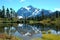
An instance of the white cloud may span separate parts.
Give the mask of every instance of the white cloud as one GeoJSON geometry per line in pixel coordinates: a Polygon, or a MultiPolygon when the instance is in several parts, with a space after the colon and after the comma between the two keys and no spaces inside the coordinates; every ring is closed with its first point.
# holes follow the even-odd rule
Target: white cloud
{"type": "Polygon", "coordinates": [[[60,8],[55,8],[55,10],[60,11],[60,8]]]}
{"type": "Polygon", "coordinates": [[[52,8],[54,9],[50,9],[50,12],[60,11],[60,8],[52,8]]]}
{"type": "Polygon", "coordinates": [[[11,0],[4,0],[7,1],[13,1],[11,0]]]}
{"type": "Polygon", "coordinates": [[[52,10],[52,12],[56,11],[60,11],[60,8],[55,8],[50,10],[52,10]]]}
{"type": "Polygon", "coordinates": [[[20,2],[24,2],[26,0],[20,0],[20,2]]]}

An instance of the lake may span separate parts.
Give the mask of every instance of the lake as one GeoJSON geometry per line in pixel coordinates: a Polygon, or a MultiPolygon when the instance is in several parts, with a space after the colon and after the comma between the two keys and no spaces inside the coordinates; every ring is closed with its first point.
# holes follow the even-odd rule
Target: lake
{"type": "Polygon", "coordinates": [[[54,25],[48,25],[36,24],[31,25],[29,24],[24,24],[18,23],[20,24],[14,23],[0,23],[0,34],[7,33],[5,34],[11,35],[22,38],[25,40],[30,40],[32,38],[38,38],[36,37],[41,38],[42,36],[42,34],[53,34],[58,35],[59,34],[60,36],[60,29],[58,29],[58,27],[54,25]]]}

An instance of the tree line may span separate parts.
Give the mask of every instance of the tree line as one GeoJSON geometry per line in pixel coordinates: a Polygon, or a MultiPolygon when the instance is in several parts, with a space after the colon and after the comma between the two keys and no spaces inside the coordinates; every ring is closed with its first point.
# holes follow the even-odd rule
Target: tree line
{"type": "Polygon", "coordinates": [[[1,10],[0,8],[0,18],[8,18],[17,17],[17,14],[14,9],[10,8],[11,9],[7,8],[6,10],[4,6],[3,5],[1,10]]]}
{"type": "Polygon", "coordinates": [[[49,13],[49,15],[44,15],[44,11],[41,11],[41,16],[36,15],[38,16],[35,17],[31,17],[26,19],[29,20],[35,20],[40,21],[41,20],[48,19],[48,18],[52,20],[56,20],[55,19],[60,17],[60,11],[57,11],[49,13]]]}

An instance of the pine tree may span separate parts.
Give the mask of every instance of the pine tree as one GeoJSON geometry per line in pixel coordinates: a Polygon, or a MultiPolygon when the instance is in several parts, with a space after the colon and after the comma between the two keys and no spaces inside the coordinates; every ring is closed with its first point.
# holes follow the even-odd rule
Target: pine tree
{"type": "Polygon", "coordinates": [[[2,17],[2,10],[0,8],[0,17],[2,17]]]}
{"type": "Polygon", "coordinates": [[[44,19],[44,12],[42,10],[41,14],[42,12],[42,19],[44,19]]]}
{"type": "Polygon", "coordinates": [[[5,9],[3,5],[2,8],[3,9],[2,12],[2,16],[4,19],[5,13],[5,9]]]}
{"type": "Polygon", "coordinates": [[[8,7],[6,11],[6,15],[9,19],[10,16],[8,7]]]}
{"type": "Polygon", "coordinates": [[[10,13],[11,18],[13,13],[12,10],[14,9],[10,8],[11,12],[10,13]]]}

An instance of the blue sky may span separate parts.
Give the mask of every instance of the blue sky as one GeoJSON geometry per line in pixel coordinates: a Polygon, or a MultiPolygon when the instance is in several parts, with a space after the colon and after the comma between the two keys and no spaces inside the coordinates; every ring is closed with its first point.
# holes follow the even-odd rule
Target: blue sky
{"type": "Polygon", "coordinates": [[[22,7],[28,6],[31,5],[34,7],[41,9],[45,9],[55,11],[56,10],[60,10],[60,0],[0,0],[0,10],[4,4],[5,8],[12,8],[16,11],[22,7]]]}

